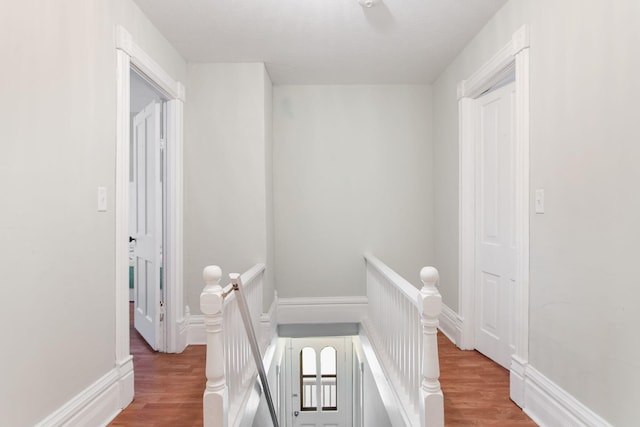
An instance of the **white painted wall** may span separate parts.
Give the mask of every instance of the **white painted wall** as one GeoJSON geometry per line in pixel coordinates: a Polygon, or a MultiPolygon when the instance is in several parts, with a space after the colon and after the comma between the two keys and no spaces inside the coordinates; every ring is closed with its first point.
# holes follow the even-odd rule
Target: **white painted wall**
{"type": "MultiPolygon", "coordinates": [[[[266,106],[270,83],[263,64],[259,63],[241,64],[188,64],[188,101],[185,107],[185,224],[185,252],[184,265],[187,300],[193,314],[199,312],[199,296],[203,287],[201,273],[204,266],[214,264],[221,266],[225,277],[232,272],[242,273],[257,263],[266,261],[268,241],[267,234],[267,169],[269,140],[266,136],[269,110],[266,106]]],[[[265,307],[271,305],[271,298],[265,297],[265,307]]]]}
{"type": "Polygon", "coordinates": [[[419,268],[433,262],[433,191],[431,103],[431,86],[274,86],[274,197],[276,268],[279,297],[345,296],[365,294],[363,253],[369,250],[417,286],[419,268]]]}
{"type": "Polygon", "coordinates": [[[0,16],[0,49],[7,58],[0,70],[0,78],[4,82],[0,107],[2,152],[0,156],[0,192],[2,199],[0,214],[0,268],[2,272],[3,308],[0,312],[0,340],[3,344],[0,367],[0,424],[17,427],[34,425],[114,368],[115,342],[115,222],[114,215],[116,76],[115,24],[122,24],[151,55],[177,79],[183,79],[186,71],[184,62],[135,6],[129,0],[112,0],[49,2],[26,0],[5,5],[0,16]],[[108,212],[97,213],[97,186],[106,186],[108,191],[108,212]]]}
{"type": "Polygon", "coordinates": [[[531,191],[543,187],[546,198],[546,214],[531,214],[530,361],[532,366],[616,427],[637,425],[636,405],[640,398],[640,343],[636,339],[640,313],[636,306],[640,296],[635,266],[640,255],[640,199],[636,196],[635,183],[640,182],[640,169],[636,166],[640,155],[637,99],[640,94],[640,81],[637,77],[640,58],[633,54],[640,44],[640,3],[634,0],[600,1],[511,0],[487,25],[434,84],[434,145],[436,182],[436,257],[441,276],[441,292],[447,305],[457,308],[457,252],[458,120],[455,84],[468,76],[509,40],[512,33],[524,23],[531,25],[531,191]]]}
{"type": "Polygon", "coordinates": [[[265,197],[266,207],[265,217],[266,223],[266,261],[267,269],[265,270],[264,281],[263,311],[267,313],[271,306],[276,286],[275,271],[275,241],[274,218],[273,195],[273,86],[269,75],[265,67],[264,72],[264,111],[265,165],[265,186],[266,193],[265,197]]]}

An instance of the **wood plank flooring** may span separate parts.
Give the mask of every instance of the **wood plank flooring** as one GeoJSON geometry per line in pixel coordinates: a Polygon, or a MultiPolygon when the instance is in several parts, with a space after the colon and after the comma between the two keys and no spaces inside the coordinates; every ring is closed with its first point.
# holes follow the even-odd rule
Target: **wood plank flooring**
{"type": "MultiPolygon", "coordinates": [[[[131,332],[131,351],[134,357],[135,387],[135,397],[133,403],[118,415],[109,426],[115,427],[198,427],[202,426],[202,397],[205,385],[205,346],[189,346],[181,355],[155,353],[132,327],[131,332]]],[[[509,398],[509,374],[506,370],[477,352],[460,350],[440,333],[438,337],[441,374],[441,384],[445,398],[445,426],[489,426],[512,427],[537,426],[509,398]]]]}
{"type": "Polygon", "coordinates": [[[489,426],[512,427],[537,426],[514,402],[509,399],[509,372],[499,365],[476,351],[461,351],[441,333],[438,333],[439,357],[441,372],[440,381],[444,396],[445,414],[445,426],[489,426]]]}
{"type": "Polygon", "coordinates": [[[155,353],[131,324],[130,330],[131,342],[131,352],[133,356],[135,397],[133,402],[108,425],[115,427],[143,427],[147,426],[162,427],[199,427],[203,426],[202,399],[205,386],[205,368],[206,346],[188,346],[182,354],[155,353]]]}

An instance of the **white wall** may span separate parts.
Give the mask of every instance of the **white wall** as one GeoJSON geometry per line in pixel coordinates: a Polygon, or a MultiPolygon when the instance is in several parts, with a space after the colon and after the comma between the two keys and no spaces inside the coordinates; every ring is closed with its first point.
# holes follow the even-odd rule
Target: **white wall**
{"type": "Polygon", "coordinates": [[[531,25],[531,190],[544,188],[546,197],[546,212],[543,216],[531,212],[530,359],[532,366],[613,425],[630,426],[637,424],[636,406],[640,398],[640,342],[636,340],[640,311],[636,306],[640,296],[635,266],[640,255],[640,202],[634,184],[640,181],[640,169],[636,166],[640,155],[637,99],[640,94],[640,81],[637,77],[640,58],[635,54],[640,43],[640,3],[634,0],[569,0],[561,2],[548,0],[522,1],[511,0],[492,20],[434,84],[435,132],[437,264],[441,271],[441,290],[446,304],[457,309],[457,165],[458,123],[455,84],[468,76],[509,40],[511,34],[524,23],[531,25]]]}
{"type": "Polygon", "coordinates": [[[419,283],[418,273],[422,266],[433,263],[433,192],[431,104],[431,88],[427,86],[274,86],[274,189],[276,268],[279,297],[300,297],[365,295],[363,252],[370,250],[414,284],[419,283]]]}
{"type": "Polygon", "coordinates": [[[273,86],[269,75],[265,67],[264,72],[264,115],[265,159],[265,188],[266,210],[265,215],[266,225],[266,257],[267,267],[264,278],[264,290],[263,307],[264,313],[268,311],[273,301],[273,297],[276,285],[275,272],[275,241],[273,195],[273,86]]]}
{"type": "MultiPolygon", "coordinates": [[[[199,313],[199,297],[203,287],[201,272],[206,265],[215,264],[221,266],[227,284],[226,274],[234,272],[242,273],[257,263],[267,261],[267,149],[269,141],[265,134],[267,130],[268,109],[265,104],[270,83],[262,63],[242,64],[188,64],[188,101],[185,107],[185,224],[185,252],[184,265],[187,300],[192,313],[199,313]]],[[[271,298],[266,297],[265,305],[271,304],[271,298]]]]}
{"type": "Polygon", "coordinates": [[[49,2],[26,0],[5,5],[0,16],[0,48],[6,60],[0,70],[3,101],[0,105],[2,153],[0,157],[0,192],[2,199],[0,214],[0,268],[2,272],[3,308],[0,312],[0,340],[3,344],[0,368],[0,424],[17,427],[34,425],[114,368],[115,342],[115,223],[114,214],[116,77],[115,24],[123,24],[140,44],[177,79],[183,79],[186,71],[184,62],[133,4],[126,0],[112,0],[49,2]],[[108,212],[97,213],[97,186],[106,186],[108,190],[108,212]]]}

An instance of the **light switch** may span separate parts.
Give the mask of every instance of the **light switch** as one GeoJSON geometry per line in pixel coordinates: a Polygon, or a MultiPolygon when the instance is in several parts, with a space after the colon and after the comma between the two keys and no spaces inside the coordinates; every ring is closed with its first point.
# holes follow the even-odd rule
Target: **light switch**
{"type": "Polygon", "coordinates": [[[98,187],[98,212],[106,212],[107,210],[107,191],[106,187],[98,187]]]}
{"type": "Polygon", "coordinates": [[[538,214],[544,214],[544,190],[542,189],[537,189],[535,192],[535,213],[538,214]]]}

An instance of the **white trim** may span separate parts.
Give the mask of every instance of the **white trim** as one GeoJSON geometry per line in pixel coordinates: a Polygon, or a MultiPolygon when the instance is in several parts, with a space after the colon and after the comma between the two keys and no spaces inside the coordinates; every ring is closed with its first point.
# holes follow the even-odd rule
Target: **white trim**
{"type": "Polygon", "coordinates": [[[106,426],[128,403],[126,396],[123,400],[123,390],[133,390],[133,366],[131,357],[123,366],[115,368],[99,379],[36,425],[36,427],[46,427],[63,426],[67,427],[82,426],[106,426]]]}
{"type": "Polygon", "coordinates": [[[556,384],[551,381],[540,372],[529,366],[526,371],[525,390],[526,397],[524,410],[539,426],[566,426],[577,427],[582,426],[613,427],[610,424],[556,384]]]}
{"type": "Polygon", "coordinates": [[[130,105],[130,57],[122,51],[116,50],[117,70],[116,84],[117,88],[116,123],[116,167],[115,210],[115,287],[116,331],[116,363],[118,364],[130,357],[129,326],[129,247],[128,238],[129,210],[129,159],[130,105]]]}
{"type": "Polygon", "coordinates": [[[189,322],[187,328],[187,345],[207,345],[205,323],[205,315],[190,315],[189,322]]]}
{"type": "Polygon", "coordinates": [[[299,298],[278,298],[277,317],[279,324],[333,323],[358,323],[362,321],[366,315],[367,307],[367,297],[359,296],[353,296],[349,297],[321,297],[299,298]]]}
{"type": "Polygon", "coordinates": [[[178,321],[176,325],[177,327],[176,347],[183,350],[190,344],[189,339],[190,333],[191,317],[189,307],[185,305],[184,312],[184,316],[182,321],[178,321]]]}
{"type": "Polygon", "coordinates": [[[515,347],[512,366],[511,397],[518,405],[523,406],[524,391],[522,378],[528,362],[529,314],[529,111],[529,31],[526,25],[514,33],[510,42],[466,80],[458,85],[460,138],[459,157],[460,190],[459,197],[459,283],[461,332],[458,346],[462,349],[475,349],[474,323],[475,319],[475,222],[475,140],[474,135],[475,121],[472,113],[473,99],[492,87],[510,73],[515,72],[515,134],[516,158],[515,171],[516,211],[515,238],[517,247],[516,270],[516,293],[514,313],[515,347]]]}
{"type": "Polygon", "coordinates": [[[274,292],[274,297],[270,307],[267,313],[262,313],[260,319],[261,331],[260,330],[261,350],[262,349],[266,348],[271,341],[275,338],[277,338],[277,309],[278,301],[277,292],[274,292]]]}
{"type": "Polygon", "coordinates": [[[473,321],[465,321],[465,318],[473,319],[475,310],[475,290],[473,286],[467,284],[473,284],[475,279],[475,247],[473,243],[475,238],[475,188],[474,184],[475,176],[475,145],[468,142],[473,140],[473,124],[468,122],[473,116],[473,100],[469,98],[462,98],[459,102],[459,113],[460,123],[459,136],[460,140],[459,155],[459,251],[459,306],[461,322],[461,335],[457,345],[464,350],[471,350],[475,348],[475,334],[473,321]]]}
{"type": "MultiPolygon", "coordinates": [[[[360,323],[366,314],[367,306],[367,297],[327,297],[305,298],[280,298],[276,296],[268,312],[261,317],[261,322],[266,329],[268,324],[272,334],[277,334],[277,324],[337,323],[360,323]]],[[[193,315],[189,318],[187,345],[206,345],[206,335],[203,315],[193,315]]]]}
{"type": "Polygon", "coordinates": [[[523,50],[529,48],[529,33],[528,26],[525,25],[514,33],[510,42],[497,52],[488,62],[484,64],[469,78],[460,82],[457,88],[458,96],[458,100],[465,98],[476,98],[488,89],[492,87],[514,71],[515,65],[515,57],[523,50]]]}
{"type": "Polygon", "coordinates": [[[128,246],[129,158],[130,69],[134,68],[169,99],[167,103],[167,131],[168,157],[167,174],[168,178],[167,197],[168,217],[164,249],[166,255],[164,265],[166,273],[165,289],[166,325],[165,332],[166,336],[164,352],[181,352],[186,345],[186,323],[183,310],[183,269],[182,186],[183,106],[185,90],[182,84],[172,79],[133,39],[131,35],[122,26],[118,26],[116,40],[117,70],[116,169],[116,202],[115,206],[116,234],[116,361],[121,361],[127,358],[130,352],[129,345],[129,330],[128,295],[126,283],[128,283],[128,246]]]}
{"type": "Polygon", "coordinates": [[[181,332],[185,332],[185,317],[183,301],[183,187],[183,117],[184,106],[182,99],[172,99],[167,102],[167,111],[166,160],[167,164],[166,175],[166,196],[165,207],[167,211],[165,227],[165,250],[164,264],[166,283],[165,301],[167,326],[166,333],[166,351],[172,353],[181,353],[186,346],[186,340],[181,332]]]}
{"type": "Polygon", "coordinates": [[[458,346],[460,340],[461,330],[461,319],[456,312],[446,305],[442,303],[442,311],[439,320],[439,324],[438,329],[451,341],[458,346]]]}
{"type": "Polygon", "coordinates": [[[131,63],[136,69],[142,73],[142,77],[147,79],[151,84],[169,96],[170,98],[177,99],[183,102],[185,101],[185,89],[183,84],[175,80],[144,51],[133,39],[131,34],[122,26],[117,26],[116,33],[116,48],[129,56],[131,63]]]}
{"type": "MultiPolygon", "coordinates": [[[[361,331],[357,339],[353,338],[354,348],[358,346],[364,357],[361,361],[367,365],[371,371],[375,386],[391,423],[392,427],[398,427],[415,426],[412,422],[412,418],[406,411],[406,409],[395,388],[380,361],[377,350],[368,337],[366,319],[363,320],[361,331]]],[[[364,408],[365,412],[365,423],[366,421],[366,413],[367,408],[364,408]]]]}

